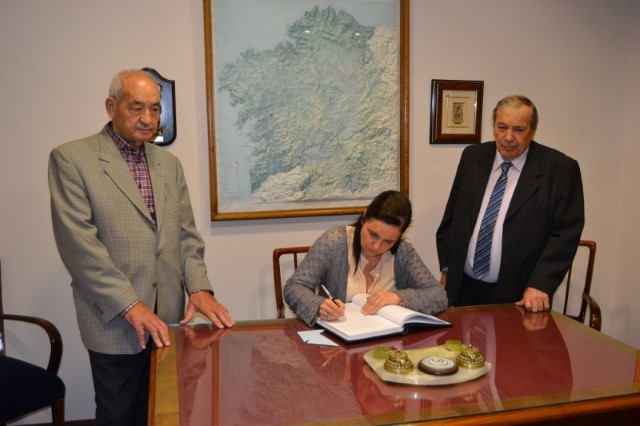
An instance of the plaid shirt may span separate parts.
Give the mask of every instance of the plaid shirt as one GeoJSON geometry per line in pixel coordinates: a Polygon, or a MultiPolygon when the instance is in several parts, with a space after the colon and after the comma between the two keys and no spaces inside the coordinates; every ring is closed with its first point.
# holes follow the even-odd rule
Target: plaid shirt
{"type": "Polygon", "coordinates": [[[146,157],[145,144],[143,144],[136,150],[119,135],[114,132],[112,128],[111,121],[105,127],[112,139],[123,156],[139,189],[152,218],[156,221],[155,207],[152,184],[146,157]]]}

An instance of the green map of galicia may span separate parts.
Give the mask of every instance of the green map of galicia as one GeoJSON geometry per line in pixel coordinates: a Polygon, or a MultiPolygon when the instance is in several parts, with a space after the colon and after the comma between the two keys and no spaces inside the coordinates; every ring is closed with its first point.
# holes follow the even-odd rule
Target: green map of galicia
{"type": "Polygon", "coordinates": [[[316,6],[282,30],[286,39],[267,49],[246,48],[237,58],[222,67],[218,76],[218,92],[227,94],[236,114],[235,126],[250,145],[250,183],[253,202],[291,202],[320,200],[369,199],[386,189],[397,187],[399,177],[398,144],[399,139],[398,44],[398,28],[363,26],[349,13],[329,7],[322,9],[316,6]]]}

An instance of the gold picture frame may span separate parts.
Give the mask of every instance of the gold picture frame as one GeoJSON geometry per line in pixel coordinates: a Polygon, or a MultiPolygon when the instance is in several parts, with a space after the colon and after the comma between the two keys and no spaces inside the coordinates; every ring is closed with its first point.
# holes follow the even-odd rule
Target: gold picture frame
{"type": "MultiPolygon", "coordinates": [[[[206,93],[207,108],[211,221],[359,214],[381,190],[394,189],[409,193],[409,0],[337,0],[318,6],[319,0],[203,0],[204,17],[206,93]],[[272,71],[271,67],[263,67],[259,77],[255,73],[261,66],[244,67],[252,89],[245,98],[232,90],[245,83],[239,81],[244,75],[240,72],[230,72],[229,66],[246,59],[259,60],[269,55],[271,61],[281,58],[275,54],[293,55],[303,49],[299,38],[308,30],[313,34],[313,28],[302,28],[322,13],[333,14],[336,19],[346,21],[346,27],[367,30],[366,35],[354,30],[354,36],[378,37],[373,42],[384,40],[380,36],[392,29],[394,42],[372,54],[366,53],[365,67],[374,61],[398,64],[389,80],[387,73],[374,83],[384,85],[394,98],[370,100],[381,92],[367,84],[347,84],[353,76],[335,72],[335,86],[344,89],[336,90],[329,95],[352,96],[353,102],[343,96],[338,102],[329,102],[327,91],[318,92],[314,83],[296,92],[308,95],[299,105],[310,105],[312,116],[291,119],[290,124],[281,125],[290,115],[305,114],[304,107],[296,109],[288,107],[289,102],[282,102],[281,90],[289,90],[286,84],[256,83],[256,79],[272,71]],[[277,137],[288,138],[295,133],[299,140],[317,137],[320,132],[340,138],[348,131],[356,135],[343,139],[347,146],[353,139],[362,138],[356,148],[340,150],[343,140],[335,141],[328,150],[322,144],[310,145],[296,155],[291,149],[273,155],[272,160],[291,161],[285,157],[320,156],[325,159],[309,171],[301,167],[291,170],[281,165],[262,162],[259,168],[252,166],[254,152],[290,146],[292,138],[281,144],[277,137]],[[323,184],[311,194],[309,200],[261,201],[256,188],[266,182],[277,188],[280,171],[286,169],[287,177],[296,172],[301,186],[315,179],[324,179],[323,184]],[[261,16],[260,23],[286,22],[278,28],[248,29],[260,32],[258,41],[247,40],[247,32],[236,28],[241,24],[243,16],[261,16]],[[376,140],[391,146],[385,158],[377,158],[383,166],[370,167],[366,157],[368,148],[378,157],[383,157],[375,147],[376,140]],[[274,107],[271,111],[257,109],[247,112],[246,105],[258,98],[286,106],[280,110],[274,107]],[[363,99],[371,104],[365,120],[339,122],[335,118],[348,117],[363,109],[363,99]],[[316,130],[296,134],[300,123],[311,119],[319,121],[316,130]],[[389,129],[378,117],[385,108],[392,108],[393,128],[389,129]],[[336,164],[346,160],[356,165],[344,168],[345,175],[336,174],[336,164]],[[283,21],[283,16],[292,16],[291,8],[302,8],[297,21],[283,21]],[[256,43],[279,37],[279,41],[269,47],[256,47],[256,43]],[[320,114],[338,103],[345,113],[320,114]],[[225,49],[243,45],[231,60],[225,49]],[[392,176],[393,184],[385,186],[380,173],[392,176]],[[244,156],[231,159],[233,149],[244,149],[244,156]],[[375,182],[367,188],[369,192],[359,192],[359,183],[375,182]],[[270,145],[266,147],[258,146],[259,138],[268,138],[270,145]],[[239,169],[253,167],[249,176],[239,169]],[[336,175],[336,189],[331,187],[331,178],[336,175]],[[243,138],[245,145],[232,143],[243,138]],[[379,58],[380,52],[389,56],[379,58]],[[268,127],[275,123],[280,127],[268,127]],[[278,171],[268,175],[271,169],[278,171]]],[[[345,62],[354,64],[353,73],[362,78],[360,57],[347,56],[340,57],[340,66],[345,62]]],[[[309,83],[323,82],[322,89],[334,86],[328,73],[309,83]]],[[[306,68],[315,71],[325,69],[326,59],[319,56],[317,65],[306,68]]],[[[292,199],[299,193],[291,191],[285,194],[292,199]]],[[[280,79],[285,70],[274,77],[280,79]]],[[[254,27],[256,20],[248,20],[254,27]]],[[[350,53],[347,48],[339,53],[350,53]]]]}
{"type": "Polygon", "coordinates": [[[483,92],[484,81],[448,80],[437,80],[433,79],[431,87],[431,133],[430,144],[468,144],[481,142],[482,126],[483,92]]]}

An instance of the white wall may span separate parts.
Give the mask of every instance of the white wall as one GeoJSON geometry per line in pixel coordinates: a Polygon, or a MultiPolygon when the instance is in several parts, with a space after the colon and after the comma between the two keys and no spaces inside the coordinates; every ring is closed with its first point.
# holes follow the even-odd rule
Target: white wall
{"type": "MultiPolygon", "coordinates": [[[[599,223],[603,235],[610,235],[611,243],[609,256],[611,268],[600,271],[600,282],[609,284],[609,299],[607,304],[606,333],[632,344],[636,347],[640,347],[640,334],[637,329],[640,324],[640,317],[638,289],[638,243],[640,239],[640,227],[637,222],[640,215],[640,191],[637,186],[640,181],[640,170],[638,163],[640,152],[638,125],[640,121],[640,44],[640,2],[630,0],[629,19],[632,23],[627,46],[628,62],[620,65],[620,73],[628,76],[625,80],[625,96],[619,99],[619,105],[613,100],[608,104],[622,122],[623,133],[620,140],[609,137],[610,144],[620,143],[622,147],[618,161],[613,160],[607,164],[611,169],[620,168],[619,172],[602,170],[601,174],[614,174],[613,183],[617,189],[616,200],[610,205],[602,204],[600,208],[602,217],[599,223]],[[615,221],[611,231],[607,230],[607,220],[615,221]]],[[[602,192],[609,191],[602,184],[598,189],[602,192]]],[[[617,120],[613,119],[608,127],[614,127],[617,120]]],[[[599,292],[606,295],[606,289],[599,292]]]]}
{"type": "MultiPolygon", "coordinates": [[[[5,311],[44,316],[60,326],[65,346],[61,374],[67,386],[67,420],[92,418],[94,409],[92,385],[86,352],[79,338],[67,274],[57,254],[51,230],[46,171],[49,150],[63,142],[95,133],[108,120],[103,107],[109,80],[118,69],[150,66],[176,82],[178,139],[169,149],[183,161],[199,228],[207,244],[206,262],[219,298],[228,306],[237,320],[268,318],[276,315],[271,280],[271,250],[276,246],[309,244],[327,227],[352,221],[352,216],[210,223],[202,10],[201,0],[112,0],[108,2],[13,0],[0,0],[0,125],[3,151],[0,161],[0,243],[5,311]]],[[[485,80],[483,138],[490,140],[490,111],[501,96],[518,92],[532,97],[542,116],[536,140],[566,152],[581,163],[585,188],[587,223],[582,237],[599,242],[593,293],[604,309],[603,332],[640,348],[638,302],[634,244],[640,237],[636,219],[640,214],[638,159],[640,155],[637,126],[640,121],[640,54],[640,6],[634,0],[448,0],[412,0],[411,7],[411,194],[415,207],[415,224],[410,237],[430,268],[438,269],[434,237],[463,145],[429,146],[430,79],[485,80]]],[[[18,351],[24,352],[29,336],[10,334],[18,351]]],[[[49,421],[48,412],[29,418],[27,423],[49,421]]]]}

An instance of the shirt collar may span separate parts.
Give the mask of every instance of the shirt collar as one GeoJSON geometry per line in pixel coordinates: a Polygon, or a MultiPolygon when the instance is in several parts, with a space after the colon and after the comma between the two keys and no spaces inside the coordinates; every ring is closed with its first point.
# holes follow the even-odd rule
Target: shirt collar
{"type": "Polygon", "coordinates": [[[145,155],[145,144],[142,144],[139,149],[135,149],[128,143],[117,133],[113,129],[111,120],[104,126],[107,132],[116,145],[119,150],[123,155],[127,152],[129,152],[135,155],[139,155],[141,156],[145,155]]]}
{"type": "MultiPolygon", "coordinates": [[[[520,172],[522,171],[528,155],[529,148],[522,154],[513,160],[509,161],[512,163],[512,168],[520,172]]],[[[507,160],[501,155],[499,151],[496,150],[496,153],[492,169],[494,171],[500,168],[501,164],[507,160]]]]}

